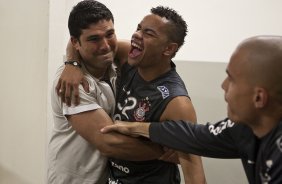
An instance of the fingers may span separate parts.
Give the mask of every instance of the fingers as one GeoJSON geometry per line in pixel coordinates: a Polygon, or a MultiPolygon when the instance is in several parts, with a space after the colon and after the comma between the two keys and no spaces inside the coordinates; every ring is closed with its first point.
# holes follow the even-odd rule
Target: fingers
{"type": "Polygon", "coordinates": [[[84,89],[88,94],[89,92],[89,85],[86,79],[84,77],[81,82],[82,85],[84,89]]]}
{"type": "Polygon", "coordinates": [[[63,103],[65,103],[65,83],[63,82],[62,81],[59,89],[58,94],[60,97],[63,103]]]}
{"type": "Polygon", "coordinates": [[[64,85],[66,86],[65,89],[64,98],[64,102],[68,105],[66,106],[71,106],[71,94],[72,88],[70,84],[66,84],[68,85],[64,85]]]}
{"type": "Polygon", "coordinates": [[[129,128],[128,124],[127,126],[126,123],[117,123],[115,124],[106,126],[100,130],[102,133],[117,132],[122,133],[120,134],[130,135],[129,133],[131,132],[128,130],[129,128]]]}
{"type": "Polygon", "coordinates": [[[80,84],[83,85],[84,90],[89,93],[89,85],[86,79],[83,79],[83,81],[79,83],[74,82],[68,83],[60,78],[56,86],[56,91],[58,95],[61,99],[63,103],[65,103],[69,106],[71,106],[72,100],[74,100],[73,104],[77,105],[80,103],[79,90],[79,86],[80,84]],[[72,97],[73,95],[73,99],[72,97]]]}
{"type": "Polygon", "coordinates": [[[65,103],[69,106],[71,106],[71,99],[72,85],[68,84],[65,84],[67,83],[60,79],[59,80],[59,81],[56,87],[56,91],[58,95],[61,99],[63,103],[65,103]]]}
{"type": "Polygon", "coordinates": [[[117,131],[118,128],[117,128],[116,124],[112,125],[109,125],[104,127],[100,130],[102,134],[103,133],[107,133],[115,131],[117,131]]]}
{"type": "Polygon", "coordinates": [[[75,88],[72,88],[73,92],[74,102],[75,105],[78,105],[80,103],[79,90],[79,84],[76,84],[72,86],[75,88]]]}
{"type": "Polygon", "coordinates": [[[58,94],[60,96],[61,89],[60,91],[61,87],[61,81],[62,83],[61,77],[58,81],[58,82],[55,89],[56,89],[57,96],[58,94]]]}
{"type": "Polygon", "coordinates": [[[72,102],[72,100],[74,100],[73,102],[76,106],[77,105],[80,103],[79,90],[79,83],[74,82],[72,83],[68,83],[65,85],[64,102],[69,106],[71,106],[72,102]]]}

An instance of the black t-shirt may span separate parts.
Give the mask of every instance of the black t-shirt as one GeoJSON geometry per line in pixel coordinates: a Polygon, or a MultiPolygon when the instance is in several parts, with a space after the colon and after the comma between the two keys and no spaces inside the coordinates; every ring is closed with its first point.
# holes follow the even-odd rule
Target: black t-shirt
{"type": "MultiPolygon", "coordinates": [[[[174,64],[172,62],[172,69],[166,73],[149,82],[143,80],[141,76],[138,73],[136,68],[126,64],[123,67],[121,71],[120,85],[117,97],[117,104],[114,119],[128,121],[159,121],[162,114],[170,100],[177,96],[188,96],[184,83],[176,72],[174,64]]],[[[158,160],[138,161],[140,162],[109,158],[110,168],[110,173],[109,183],[136,184],[150,184],[148,183],[157,184],[180,184],[180,176],[178,168],[176,164],[174,164],[158,160]]]]}
{"type": "Polygon", "coordinates": [[[279,122],[276,128],[275,128],[265,136],[263,138],[259,139],[255,136],[250,128],[243,124],[235,124],[228,119],[226,119],[213,124],[206,123],[206,125],[189,123],[182,121],[169,121],[162,123],[152,123],[149,129],[150,139],[154,142],[185,152],[208,157],[221,158],[241,158],[248,180],[250,184],[258,184],[262,183],[273,184],[282,184],[282,122],[279,122]]]}

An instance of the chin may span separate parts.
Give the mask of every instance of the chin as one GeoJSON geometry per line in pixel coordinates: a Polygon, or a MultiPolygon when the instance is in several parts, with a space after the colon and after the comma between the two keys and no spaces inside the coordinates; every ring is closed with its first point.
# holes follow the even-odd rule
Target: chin
{"type": "Polygon", "coordinates": [[[137,66],[139,62],[136,60],[132,58],[128,58],[128,64],[132,66],[137,66]]]}
{"type": "Polygon", "coordinates": [[[243,123],[241,119],[237,117],[237,118],[233,116],[228,113],[228,117],[232,122],[240,124],[244,124],[244,121],[243,123]]]}

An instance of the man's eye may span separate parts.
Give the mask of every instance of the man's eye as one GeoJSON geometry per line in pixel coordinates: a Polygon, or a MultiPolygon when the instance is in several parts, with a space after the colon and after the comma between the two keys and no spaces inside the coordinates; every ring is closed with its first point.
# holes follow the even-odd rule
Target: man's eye
{"type": "Polygon", "coordinates": [[[145,34],[149,36],[154,36],[154,34],[150,31],[145,31],[145,34]]]}
{"type": "Polygon", "coordinates": [[[99,40],[99,38],[90,38],[89,41],[94,42],[98,42],[99,40]]]}
{"type": "Polygon", "coordinates": [[[113,38],[115,34],[113,33],[109,33],[109,35],[108,33],[106,37],[109,38],[113,38]]]}

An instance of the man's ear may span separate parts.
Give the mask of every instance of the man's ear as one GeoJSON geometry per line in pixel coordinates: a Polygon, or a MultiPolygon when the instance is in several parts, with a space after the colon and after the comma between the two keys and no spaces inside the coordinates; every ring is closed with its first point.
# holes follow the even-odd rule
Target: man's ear
{"type": "Polygon", "coordinates": [[[254,90],[254,98],[253,100],[256,108],[262,108],[267,104],[268,100],[268,95],[267,91],[263,88],[259,87],[256,87],[254,90]]]}
{"type": "Polygon", "coordinates": [[[177,50],[178,48],[178,44],[176,43],[169,43],[167,47],[166,47],[164,51],[164,55],[169,56],[173,56],[177,50]]]}
{"type": "MultiPolygon", "coordinates": [[[[72,36],[71,35],[70,41],[73,47],[74,47],[77,51],[80,44],[79,40],[76,38],[72,36]]],[[[70,44],[70,43],[69,42],[69,44],[70,44]]]]}

